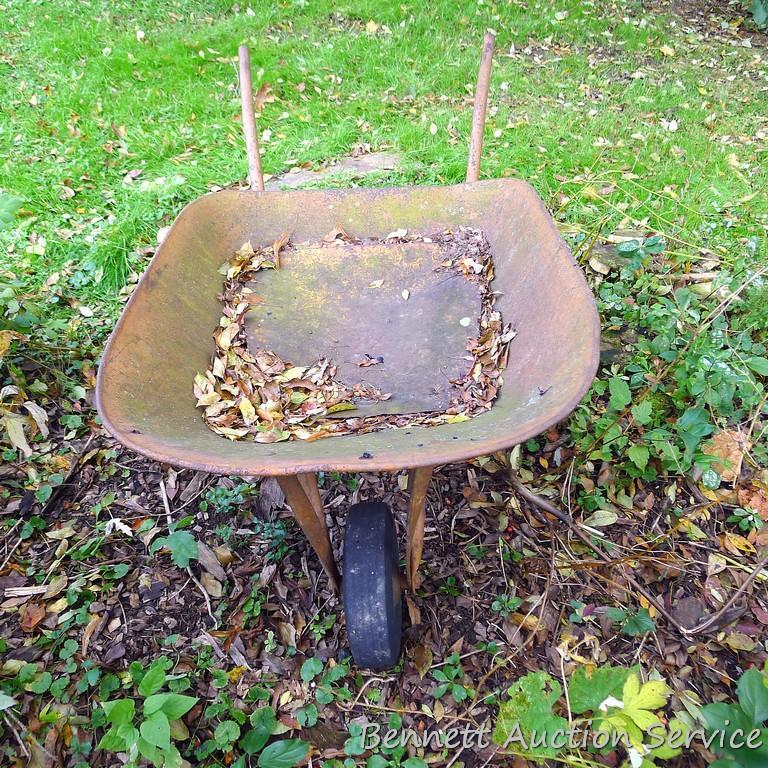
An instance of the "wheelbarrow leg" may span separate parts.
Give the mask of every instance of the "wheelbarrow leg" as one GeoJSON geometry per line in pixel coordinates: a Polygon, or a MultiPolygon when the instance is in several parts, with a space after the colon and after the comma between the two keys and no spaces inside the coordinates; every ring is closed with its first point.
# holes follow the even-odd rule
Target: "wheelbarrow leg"
{"type": "Polygon", "coordinates": [[[325,517],[318,487],[317,476],[315,473],[301,473],[297,475],[304,491],[312,505],[319,520],[323,526],[326,526],[325,517]]]}
{"type": "Polygon", "coordinates": [[[409,470],[408,481],[408,490],[410,495],[409,504],[407,540],[406,575],[409,588],[413,591],[420,586],[421,580],[418,574],[418,570],[422,557],[424,538],[425,516],[425,508],[427,493],[432,474],[433,467],[421,467],[409,470]]]}
{"type": "Polygon", "coordinates": [[[335,591],[339,591],[340,579],[332,549],[328,530],[324,518],[321,519],[304,486],[298,475],[277,477],[280,486],[292,510],[294,516],[319,558],[322,565],[335,591]]]}

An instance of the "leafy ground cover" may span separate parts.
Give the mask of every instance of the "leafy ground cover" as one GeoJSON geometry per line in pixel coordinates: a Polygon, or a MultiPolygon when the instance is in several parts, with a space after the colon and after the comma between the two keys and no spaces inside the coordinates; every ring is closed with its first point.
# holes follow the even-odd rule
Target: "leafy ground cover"
{"type": "MultiPolygon", "coordinates": [[[[768,518],[766,230],[766,42],[740,4],[527,2],[458,4],[305,3],[95,2],[4,2],[0,70],[1,371],[0,721],[3,761],[13,765],[116,765],[126,753],[164,764],[291,766],[311,758],[313,764],[387,766],[515,764],[622,765],[766,765],[764,754],[696,739],[686,752],[653,745],[655,731],[711,734],[727,721],[760,728],[768,715],[764,677],[768,615],[765,523],[768,518]],[[602,317],[604,352],[599,377],[571,419],[510,452],[440,469],[430,490],[423,586],[410,600],[402,663],[389,675],[358,671],[347,657],[341,607],[295,527],[273,481],[179,472],[126,453],[103,433],[91,404],[100,347],[163,232],[186,201],[244,177],[233,54],[239,41],[252,45],[266,171],[275,174],[381,149],[400,152],[399,169],[344,184],[454,183],[462,180],[479,38],[487,25],[499,32],[483,173],[528,178],[545,200],[594,288],[602,317]],[[370,724],[425,733],[464,724],[489,738],[463,749],[366,743],[370,724]],[[626,734],[623,746],[524,745],[516,736],[585,721],[606,734],[626,734]]],[[[357,499],[384,498],[403,524],[405,476],[322,476],[322,491],[338,552],[346,509],[357,499]]]]}

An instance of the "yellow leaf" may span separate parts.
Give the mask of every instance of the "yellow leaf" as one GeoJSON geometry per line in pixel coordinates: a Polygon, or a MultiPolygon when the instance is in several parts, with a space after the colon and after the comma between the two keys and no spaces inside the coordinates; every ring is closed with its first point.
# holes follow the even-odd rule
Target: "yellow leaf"
{"type": "Polygon", "coordinates": [[[667,45],[663,45],[658,49],[664,56],[671,57],[675,57],[675,49],[667,45]]]}
{"type": "Polygon", "coordinates": [[[743,552],[747,554],[753,554],[756,550],[752,543],[744,537],[740,535],[728,532],[727,532],[724,537],[723,543],[726,549],[733,553],[743,552]]]}
{"type": "Polygon", "coordinates": [[[64,610],[69,606],[69,602],[67,597],[65,596],[54,602],[50,603],[46,606],[47,612],[52,613],[58,614],[64,610]]]}
{"type": "Polygon", "coordinates": [[[355,404],[342,402],[343,403],[337,403],[331,406],[327,409],[327,413],[333,413],[351,410],[356,410],[355,404]]]}
{"type": "Polygon", "coordinates": [[[306,370],[306,367],[291,367],[275,378],[275,381],[286,382],[302,378],[306,370]]]}
{"type": "Polygon", "coordinates": [[[660,720],[653,711],[664,707],[671,690],[663,681],[650,681],[641,685],[638,673],[632,673],[627,679],[623,689],[622,700],[624,705],[623,714],[634,722],[641,730],[645,731],[660,720]]]}
{"type": "Polygon", "coordinates": [[[8,350],[13,339],[17,339],[22,338],[21,334],[13,331],[3,330],[5,331],[0,331],[0,360],[8,350]]]}
{"type": "Polygon", "coordinates": [[[20,450],[24,456],[28,458],[32,454],[32,450],[27,442],[24,430],[25,418],[9,411],[5,411],[2,416],[1,422],[7,434],[8,439],[13,447],[20,450]]]}
{"type": "Polygon", "coordinates": [[[251,402],[247,399],[243,398],[239,404],[239,409],[244,419],[248,423],[252,423],[256,418],[256,410],[251,402]]]}

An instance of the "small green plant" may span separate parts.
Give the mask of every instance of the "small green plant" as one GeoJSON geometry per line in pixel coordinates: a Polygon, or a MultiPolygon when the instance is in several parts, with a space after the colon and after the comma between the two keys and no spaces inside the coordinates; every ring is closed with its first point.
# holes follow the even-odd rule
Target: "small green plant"
{"type": "Polygon", "coordinates": [[[750,7],[751,14],[756,26],[762,29],[768,27],[768,0],[752,0],[750,7]]]}
{"type": "Polygon", "coordinates": [[[760,766],[768,765],[768,730],[765,726],[768,719],[768,663],[763,673],[754,667],[743,674],[736,686],[738,702],[729,704],[721,702],[703,706],[701,712],[709,733],[715,735],[711,748],[721,759],[712,764],[712,768],[756,768],[760,766]],[[750,748],[746,743],[749,735],[757,732],[758,738],[751,739],[753,744],[761,743],[759,748],[750,748]]]}
{"type": "Polygon", "coordinates": [[[178,766],[181,762],[180,752],[173,742],[180,734],[186,734],[186,728],[175,724],[199,701],[196,697],[161,690],[167,682],[166,670],[169,664],[168,659],[160,658],[153,662],[146,671],[142,671],[137,686],[138,700],[133,698],[121,698],[102,702],[104,717],[109,727],[97,747],[113,753],[125,753],[128,757],[127,765],[136,766],[142,757],[157,766],[178,766]]]}
{"type": "Polygon", "coordinates": [[[257,518],[253,520],[253,527],[254,533],[264,541],[267,547],[267,551],[265,557],[266,562],[279,562],[283,560],[288,553],[289,549],[287,542],[288,530],[285,522],[281,520],[274,521],[268,521],[257,518]]]}
{"type": "Polygon", "coordinates": [[[450,597],[458,597],[461,592],[455,576],[448,576],[438,588],[438,592],[446,595],[450,597]]]}
{"type": "Polygon", "coordinates": [[[264,605],[267,599],[267,595],[262,592],[259,588],[257,575],[252,578],[251,594],[243,604],[242,609],[244,616],[244,627],[251,623],[255,623],[261,614],[264,605]]]}
{"type": "Polygon", "coordinates": [[[431,674],[437,684],[432,693],[435,699],[439,699],[449,693],[457,704],[475,695],[472,688],[464,684],[464,673],[461,667],[461,661],[458,653],[453,653],[446,660],[442,668],[434,669],[431,674]]]}
{"type": "Polygon", "coordinates": [[[665,243],[662,237],[657,234],[646,238],[642,240],[636,239],[629,240],[619,243],[616,248],[617,254],[629,259],[631,268],[637,270],[648,264],[652,256],[663,252],[665,248],[665,243]]]}
{"type": "Polygon", "coordinates": [[[632,637],[640,636],[648,632],[656,632],[656,625],[646,608],[641,608],[635,613],[618,608],[608,608],[604,613],[610,620],[619,625],[619,631],[623,634],[632,637]]]}
{"type": "Polygon", "coordinates": [[[4,193],[0,193],[0,230],[7,226],[11,225],[14,221],[16,212],[21,206],[23,202],[20,198],[4,193]]]}
{"type": "Polygon", "coordinates": [[[593,611],[593,606],[588,606],[584,602],[574,599],[572,599],[569,604],[572,610],[568,618],[569,621],[575,624],[583,624],[589,619],[593,611]]]}
{"type": "Polygon", "coordinates": [[[182,568],[187,568],[191,560],[196,560],[199,556],[198,545],[196,540],[192,534],[187,531],[182,530],[178,530],[179,524],[169,526],[170,533],[166,536],[162,536],[155,539],[150,546],[150,553],[153,554],[162,548],[167,549],[174,564],[182,568]]]}
{"type": "Polygon", "coordinates": [[[330,614],[321,619],[319,614],[314,618],[310,625],[310,631],[314,639],[315,643],[319,642],[336,623],[337,615],[335,614],[330,614]]]}
{"type": "MultiPolygon", "coordinates": [[[[655,768],[657,759],[667,760],[680,754],[682,749],[672,745],[673,738],[685,737],[688,729],[678,717],[667,718],[660,711],[666,706],[671,690],[658,676],[646,682],[641,680],[638,668],[584,666],[576,668],[568,683],[568,699],[566,703],[561,683],[545,672],[532,672],[516,680],[499,706],[499,714],[493,734],[493,741],[506,749],[518,751],[537,764],[562,754],[569,756],[574,754],[561,738],[570,725],[578,729],[588,729],[593,735],[592,749],[603,754],[614,751],[619,744],[628,752],[629,760],[622,767],[655,768]],[[562,716],[567,713],[569,721],[562,716]]],[[[579,760],[575,765],[598,765],[579,760]]]]}
{"type": "Polygon", "coordinates": [[[726,522],[731,523],[736,523],[741,530],[745,532],[761,529],[765,524],[757,511],[751,508],[736,508],[730,516],[726,518],[726,522]]]}
{"type": "Polygon", "coordinates": [[[200,512],[213,512],[219,515],[231,515],[236,513],[239,506],[245,504],[247,500],[259,492],[255,485],[245,482],[236,484],[231,488],[222,485],[218,485],[208,489],[204,494],[199,504],[200,512]]]}
{"type": "Polygon", "coordinates": [[[492,610],[501,615],[504,619],[508,618],[510,614],[518,610],[522,603],[522,599],[516,596],[505,594],[496,598],[491,605],[492,610]]]}

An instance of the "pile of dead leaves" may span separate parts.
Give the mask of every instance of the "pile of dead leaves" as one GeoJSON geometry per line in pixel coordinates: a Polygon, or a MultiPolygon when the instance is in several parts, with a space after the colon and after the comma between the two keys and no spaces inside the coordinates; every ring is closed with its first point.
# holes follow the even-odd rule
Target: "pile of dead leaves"
{"type": "MultiPolygon", "coordinates": [[[[287,234],[268,247],[256,249],[247,241],[221,269],[225,277],[222,295],[223,314],[213,336],[216,347],[207,371],[194,377],[194,394],[208,426],[217,433],[234,440],[250,438],[263,444],[295,439],[314,440],[328,436],[370,432],[386,428],[436,424],[463,421],[490,408],[502,384],[501,373],[507,364],[508,344],[517,333],[502,321],[501,313],[494,308],[494,295],[490,287],[494,275],[489,243],[481,231],[462,227],[455,232],[447,231],[429,237],[408,235],[400,230],[387,237],[388,242],[432,242],[443,246],[446,256],[439,269],[455,271],[479,285],[481,298],[480,337],[467,339],[467,374],[452,383],[456,392],[447,411],[343,418],[333,414],[355,410],[362,401],[384,401],[392,396],[364,383],[349,384],[338,380],[334,363],[324,357],[304,366],[283,360],[269,349],[248,349],[245,320],[256,295],[250,285],[262,269],[280,269],[280,251],[290,247],[287,234]]],[[[357,242],[337,228],[322,242],[357,242]]]]}

